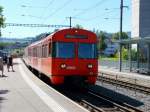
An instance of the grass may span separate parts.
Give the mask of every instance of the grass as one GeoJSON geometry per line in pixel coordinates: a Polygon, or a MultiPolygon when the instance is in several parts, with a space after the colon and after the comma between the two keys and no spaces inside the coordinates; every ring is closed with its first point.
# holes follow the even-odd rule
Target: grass
{"type": "Polygon", "coordinates": [[[114,57],[109,57],[103,56],[99,56],[100,61],[101,60],[114,61],[118,61],[119,59],[120,58],[114,57]]]}

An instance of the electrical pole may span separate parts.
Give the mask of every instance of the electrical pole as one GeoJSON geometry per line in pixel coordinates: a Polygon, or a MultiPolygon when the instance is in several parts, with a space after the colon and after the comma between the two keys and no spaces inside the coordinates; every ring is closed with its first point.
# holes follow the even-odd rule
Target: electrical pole
{"type": "Polygon", "coordinates": [[[72,17],[69,17],[70,23],[70,29],[72,26],[72,17]]]}
{"type": "Polygon", "coordinates": [[[66,18],[68,19],[69,18],[69,26],[71,29],[72,25],[72,17],[71,16],[66,18]]]}
{"type": "Polygon", "coordinates": [[[120,30],[119,43],[120,41],[119,46],[119,70],[121,73],[122,67],[122,47],[121,43],[122,37],[122,28],[123,14],[123,0],[121,0],[120,7],[120,30]]]}

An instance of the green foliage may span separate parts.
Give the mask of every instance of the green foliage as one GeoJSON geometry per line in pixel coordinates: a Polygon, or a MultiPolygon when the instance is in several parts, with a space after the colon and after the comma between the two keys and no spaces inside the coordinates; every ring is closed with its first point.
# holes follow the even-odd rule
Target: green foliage
{"type": "Polygon", "coordinates": [[[102,55],[98,58],[101,60],[106,61],[118,61],[118,57],[109,57],[102,55]]]}
{"type": "Polygon", "coordinates": [[[104,41],[107,37],[106,38],[106,33],[105,32],[96,30],[97,31],[93,30],[93,32],[95,32],[99,41],[98,45],[98,49],[101,51],[103,51],[106,47],[106,45],[104,41]]]}
{"type": "MultiPolygon", "coordinates": [[[[0,28],[3,27],[4,27],[4,23],[5,19],[3,16],[2,11],[3,13],[3,7],[0,6],[0,28]]],[[[1,30],[0,32],[0,37],[1,35],[1,30]]]]}
{"type": "Polygon", "coordinates": [[[4,42],[0,42],[0,49],[2,49],[6,47],[14,44],[15,43],[9,43],[5,42],[4,44],[4,42]]]}
{"type": "Polygon", "coordinates": [[[52,33],[42,33],[38,35],[32,40],[34,42],[42,39],[46,37],[52,33]]]}
{"type": "MultiPolygon", "coordinates": [[[[112,36],[113,40],[119,40],[120,34],[120,32],[116,32],[118,33],[114,33],[112,36]]],[[[121,39],[128,39],[129,37],[126,32],[122,32],[122,36],[121,39]]]]}
{"type": "Polygon", "coordinates": [[[75,24],[77,25],[73,28],[83,29],[83,26],[82,26],[78,24],[75,24]]]}
{"type": "MultiPolygon", "coordinates": [[[[124,60],[128,60],[129,58],[129,53],[128,49],[124,48],[122,48],[122,59],[124,60]]],[[[136,61],[137,59],[137,51],[135,49],[131,49],[131,57],[132,61],[136,61]]],[[[117,52],[114,57],[115,58],[119,58],[119,52],[117,52]]]]}
{"type": "Polygon", "coordinates": [[[20,48],[22,49],[14,49],[12,52],[13,55],[18,56],[23,56],[24,52],[24,48],[20,48]]]}
{"type": "Polygon", "coordinates": [[[122,50],[122,57],[124,60],[128,60],[128,50],[124,48],[122,50]]]}
{"type": "Polygon", "coordinates": [[[135,61],[137,60],[137,51],[134,49],[132,49],[131,52],[132,55],[131,56],[132,60],[135,61]]]}

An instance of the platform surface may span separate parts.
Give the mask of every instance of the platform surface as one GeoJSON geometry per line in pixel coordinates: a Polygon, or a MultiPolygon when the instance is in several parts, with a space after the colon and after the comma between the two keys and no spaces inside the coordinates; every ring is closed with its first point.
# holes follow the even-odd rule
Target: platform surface
{"type": "Polygon", "coordinates": [[[116,77],[114,78],[118,77],[116,78],[124,81],[128,81],[131,82],[136,83],[143,86],[148,86],[149,88],[150,82],[150,75],[140,74],[141,73],[126,72],[119,72],[119,71],[118,69],[114,69],[110,67],[102,66],[100,66],[98,67],[99,75],[102,75],[102,73],[104,77],[114,77],[112,78],[116,77]]]}

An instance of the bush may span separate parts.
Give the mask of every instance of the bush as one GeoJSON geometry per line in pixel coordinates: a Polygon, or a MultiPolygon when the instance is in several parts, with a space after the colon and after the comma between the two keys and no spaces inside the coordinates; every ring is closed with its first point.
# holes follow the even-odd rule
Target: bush
{"type": "Polygon", "coordinates": [[[122,57],[124,60],[128,60],[128,50],[124,48],[122,50],[122,57]]]}

